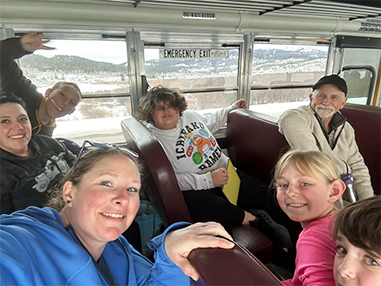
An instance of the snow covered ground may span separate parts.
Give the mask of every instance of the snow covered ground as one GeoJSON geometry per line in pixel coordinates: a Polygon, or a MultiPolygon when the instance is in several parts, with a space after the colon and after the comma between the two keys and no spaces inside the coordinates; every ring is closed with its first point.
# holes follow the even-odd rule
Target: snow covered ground
{"type": "MultiPolygon", "coordinates": [[[[69,121],[57,119],[57,127],[54,132],[54,137],[62,137],[71,139],[81,146],[83,140],[88,139],[104,141],[111,143],[121,143],[125,142],[120,122],[128,116],[118,116],[116,117],[106,118],[86,119],[69,121]]],[[[309,100],[302,101],[283,103],[269,104],[251,105],[249,109],[258,112],[273,116],[277,118],[286,110],[298,107],[302,105],[309,105],[309,100]]],[[[349,100],[348,102],[362,104],[366,104],[366,98],[358,98],[349,100]]],[[[198,111],[202,113],[213,111],[213,109],[198,111]]]]}
{"type": "MultiPolygon", "coordinates": [[[[80,146],[85,139],[99,140],[114,143],[120,143],[125,142],[121,126],[121,121],[127,117],[122,115],[122,117],[100,118],[69,121],[65,120],[57,120],[57,127],[54,132],[54,137],[61,137],[68,138],[74,141],[80,146]]],[[[277,117],[283,112],[288,109],[295,108],[304,104],[308,104],[308,102],[290,102],[288,103],[274,104],[252,105],[250,106],[250,110],[256,111],[277,117]]],[[[212,111],[211,109],[209,110],[201,110],[198,112],[205,113],[212,111]]]]}

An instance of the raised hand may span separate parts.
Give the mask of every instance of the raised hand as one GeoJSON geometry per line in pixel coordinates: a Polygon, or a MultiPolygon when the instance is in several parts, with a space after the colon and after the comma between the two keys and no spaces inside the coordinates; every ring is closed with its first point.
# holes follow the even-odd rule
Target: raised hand
{"type": "Polygon", "coordinates": [[[238,108],[242,108],[246,109],[247,108],[247,104],[245,100],[246,99],[239,99],[239,100],[235,102],[235,105],[239,106],[238,107],[238,108]]]}
{"type": "Polygon", "coordinates": [[[50,41],[49,39],[43,39],[43,33],[37,32],[30,32],[26,34],[25,34],[20,38],[21,44],[24,50],[25,50],[32,53],[37,50],[41,49],[48,50],[52,50],[56,48],[52,47],[51,47],[44,45],[50,41]]]}

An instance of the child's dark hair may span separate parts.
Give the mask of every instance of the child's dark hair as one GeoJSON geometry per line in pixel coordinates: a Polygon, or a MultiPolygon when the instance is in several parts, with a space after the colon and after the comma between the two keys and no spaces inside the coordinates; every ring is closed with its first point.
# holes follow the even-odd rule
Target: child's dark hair
{"type": "Polygon", "coordinates": [[[335,240],[339,240],[341,236],[345,236],[351,244],[366,251],[370,254],[376,254],[381,258],[381,196],[372,197],[360,200],[342,209],[336,216],[333,235],[335,240]]]}
{"type": "Polygon", "coordinates": [[[26,105],[25,101],[13,93],[11,92],[4,91],[0,91],[0,105],[7,103],[15,103],[21,105],[26,111],[26,105]]]}
{"type": "Polygon", "coordinates": [[[151,89],[146,95],[146,96],[141,99],[138,107],[139,119],[149,122],[153,122],[153,117],[157,103],[162,100],[165,103],[170,103],[173,107],[178,109],[180,117],[186,109],[187,105],[186,100],[179,89],[174,89],[166,88],[162,86],[158,86],[151,89]]]}

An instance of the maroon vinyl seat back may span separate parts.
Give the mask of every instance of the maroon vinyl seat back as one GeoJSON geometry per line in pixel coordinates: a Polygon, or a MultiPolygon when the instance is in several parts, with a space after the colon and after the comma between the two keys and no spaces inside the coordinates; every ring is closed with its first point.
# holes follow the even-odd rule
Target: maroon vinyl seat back
{"type": "MultiPolygon", "coordinates": [[[[139,154],[140,160],[145,170],[143,177],[146,186],[145,190],[146,194],[154,206],[163,222],[165,227],[176,222],[183,221],[193,223],[184,198],[180,189],[172,166],[160,142],[150,130],[134,117],[128,117],[121,122],[124,135],[128,147],[139,154]]],[[[241,225],[232,228],[232,236],[235,240],[248,249],[259,259],[265,263],[270,262],[273,249],[273,244],[267,237],[254,227],[241,225]]]]}
{"type": "Polygon", "coordinates": [[[231,286],[248,285],[272,285],[270,286],[282,285],[280,281],[274,276],[274,274],[246,249],[238,244],[236,244],[233,249],[205,248],[193,249],[189,256],[189,259],[191,263],[199,273],[200,277],[198,281],[191,280],[192,285],[227,285],[231,286]]]}
{"type": "Polygon", "coordinates": [[[272,171],[281,154],[285,153],[289,149],[289,145],[283,135],[279,133],[277,121],[275,117],[245,109],[235,109],[228,114],[227,133],[228,153],[235,167],[259,179],[265,183],[270,184],[272,177],[272,171]]]}
{"type": "Polygon", "coordinates": [[[153,134],[139,121],[133,117],[128,117],[121,122],[123,133],[129,148],[138,153],[140,157],[140,161],[143,165],[144,169],[143,180],[147,185],[146,194],[152,203],[166,227],[174,223],[182,221],[188,222],[192,222],[191,217],[183,196],[177,182],[173,168],[161,144],[153,134]]]}
{"type": "Polygon", "coordinates": [[[381,107],[362,105],[347,103],[341,112],[355,130],[356,141],[359,148],[360,152],[364,158],[365,163],[369,169],[373,188],[375,194],[380,195],[381,193],[381,130],[381,107]]]}
{"type": "Polygon", "coordinates": [[[227,133],[228,152],[234,166],[252,176],[260,180],[269,186],[269,199],[267,207],[273,210],[272,214],[274,219],[279,223],[284,225],[290,233],[293,243],[296,244],[301,228],[300,223],[291,220],[280,211],[275,196],[271,187],[274,167],[281,155],[288,151],[290,148],[285,138],[278,130],[277,118],[265,114],[244,109],[235,109],[228,114],[227,133]]]}

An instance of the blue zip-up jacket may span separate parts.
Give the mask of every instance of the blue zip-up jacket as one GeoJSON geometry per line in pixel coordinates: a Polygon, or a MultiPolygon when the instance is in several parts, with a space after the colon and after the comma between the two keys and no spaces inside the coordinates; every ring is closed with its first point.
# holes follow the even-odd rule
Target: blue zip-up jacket
{"type": "MultiPolygon", "coordinates": [[[[24,210],[15,212],[9,215],[0,215],[0,285],[110,285],[99,269],[96,263],[87,251],[83,248],[70,227],[65,229],[60,216],[57,211],[50,208],[30,207],[24,210]]],[[[163,234],[153,239],[148,245],[155,251],[155,263],[153,264],[133,248],[123,236],[107,244],[102,255],[115,279],[121,285],[190,285],[190,278],[167,257],[164,247],[164,237],[168,231],[184,227],[188,223],[177,223],[168,228],[163,234]]]]}

